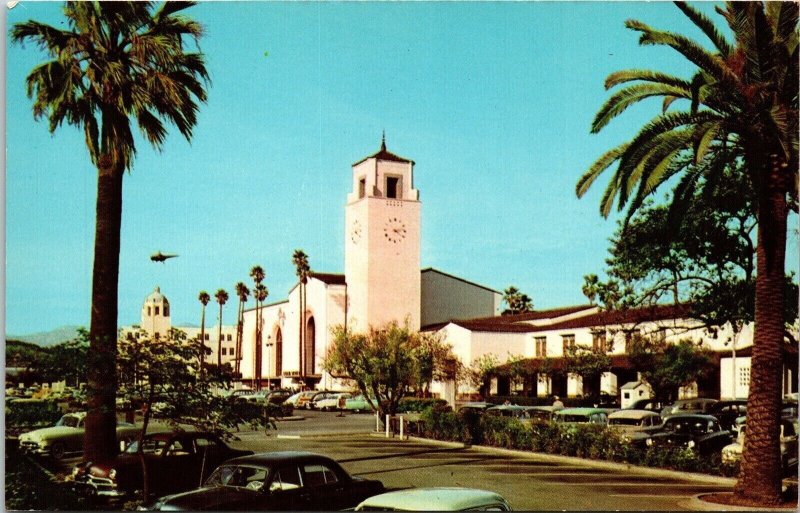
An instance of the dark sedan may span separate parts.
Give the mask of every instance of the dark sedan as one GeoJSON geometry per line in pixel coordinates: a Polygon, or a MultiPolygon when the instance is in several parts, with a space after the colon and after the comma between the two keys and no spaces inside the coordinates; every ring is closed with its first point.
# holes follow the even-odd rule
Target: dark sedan
{"type": "Polygon", "coordinates": [[[747,400],[724,400],[713,404],[708,409],[707,413],[718,419],[723,429],[731,430],[735,425],[735,420],[739,417],[746,415],[747,407],[747,400]]]}
{"type": "MultiPolygon", "coordinates": [[[[213,469],[226,460],[236,457],[253,454],[252,451],[237,450],[229,447],[214,434],[203,432],[165,432],[147,434],[141,446],[148,476],[149,492],[156,496],[192,489],[200,485],[213,469]]],[[[111,499],[130,498],[143,488],[144,478],[140,459],[138,454],[139,442],[135,441],[128,446],[125,451],[110,463],[104,464],[91,462],[80,465],[73,470],[74,485],[77,489],[89,495],[111,499]]]]}
{"type": "Polygon", "coordinates": [[[337,463],[328,457],[306,452],[274,452],[257,454],[233,459],[218,467],[201,488],[191,491],[163,497],[152,504],[152,509],[176,511],[183,510],[252,511],[275,510],[334,510],[351,509],[367,498],[385,492],[381,481],[352,477],[337,463]]]}
{"type": "Polygon", "coordinates": [[[722,429],[717,419],[711,415],[689,414],[682,415],[675,415],[665,420],[661,428],[645,439],[645,446],[685,447],[689,448],[701,455],[706,456],[721,452],[722,448],[731,443],[730,431],[722,429]]]}

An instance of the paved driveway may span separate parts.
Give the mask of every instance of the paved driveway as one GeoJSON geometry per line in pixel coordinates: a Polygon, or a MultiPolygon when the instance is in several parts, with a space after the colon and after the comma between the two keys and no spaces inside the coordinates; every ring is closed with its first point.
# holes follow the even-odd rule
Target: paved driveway
{"type": "Polygon", "coordinates": [[[287,450],[307,450],[327,455],[339,461],[351,474],[380,479],[389,488],[437,486],[458,486],[482,488],[496,491],[505,497],[516,510],[688,510],[687,499],[693,495],[710,490],[730,490],[729,486],[697,482],[671,477],[592,467],[572,461],[566,462],[529,455],[520,455],[505,451],[449,446],[421,441],[403,441],[371,435],[328,436],[324,437],[305,436],[286,438],[282,435],[246,436],[237,446],[258,451],[287,450]]]}

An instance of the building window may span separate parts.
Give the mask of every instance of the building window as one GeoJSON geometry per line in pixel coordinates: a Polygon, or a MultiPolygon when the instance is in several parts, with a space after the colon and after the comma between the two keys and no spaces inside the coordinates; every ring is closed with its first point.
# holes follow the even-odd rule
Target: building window
{"type": "Polygon", "coordinates": [[[740,387],[749,387],[750,381],[750,367],[745,367],[743,366],[738,368],[738,382],[740,387]]]}
{"type": "Polygon", "coordinates": [[[569,353],[569,349],[575,347],[575,335],[573,334],[571,335],[562,335],[563,350],[563,354],[566,355],[569,353]]]}
{"type": "Polygon", "coordinates": [[[151,314],[151,308],[149,305],[147,308],[147,315],[150,316],[151,314]]]}
{"type": "Polygon", "coordinates": [[[399,199],[401,196],[401,177],[386,176],[386,197],[399,199]]]}
{"type": "Polygon", "coordinates": [[[169,316],[169,305],[165,304],[164,307],[164,315],[165,317],[169,316]]]}
{"type": "Polygon", "coordinates": [[[546,337],[535,337],[535,357],[546,357],[546,337]]]}
{"type": "Polygon", "coordinates": [[[154,307],[155,311],[155,316],[158,316],[159,314],[159,307],[157,306],[154,307]]]}
{"type": "Polygon", "coordinates": [[[365,197],[366,191],[366,178],[362,176],[359,180],[359,184],[358,188],[359,198],[361,198],[365,197]]]}
{"type": "Polygon", "coordinates": [[[210,340],[209,335],[209,333],[205,333],[204,336],[204,337],[206,341],[210,340]]]}
{"type": "Polygon", "coordinates": [[[227,341],[231,341],[232,339],[232,338],[231,334],[227,334],[227,341]]]}
{"type": "Polygon", "coordinates": [[[605,331],[600,332],[592,332],[593,342],[593,350],[596,351],[607,352],[607,339],[605,331]]]}

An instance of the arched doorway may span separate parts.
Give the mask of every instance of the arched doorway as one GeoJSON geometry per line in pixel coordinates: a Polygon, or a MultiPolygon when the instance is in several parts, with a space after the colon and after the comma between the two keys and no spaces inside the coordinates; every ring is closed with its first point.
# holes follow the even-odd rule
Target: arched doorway
{"type": "Polygon", "coordinates": [[[282,371],[282,347],[283,343],[282,336],[282,332],[280,328],[278,328],[275,337],[275,376],[280,378],[282,371]]]}
{"type": "Polygon", "coordinates": [[[315,369],[315,321],[313,316],[307,320],[305,339],[305,359],[304,374],[308,376],[316,374],[315,369]]]}

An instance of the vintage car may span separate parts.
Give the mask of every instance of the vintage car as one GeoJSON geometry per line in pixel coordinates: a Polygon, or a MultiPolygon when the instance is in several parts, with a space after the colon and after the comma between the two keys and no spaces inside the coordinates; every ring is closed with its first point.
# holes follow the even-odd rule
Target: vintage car
{"type": "Polygon", "coordinates": [[[747,407],[747,400],[723,400],[713,404],[707,409],[707,414],[714,416],[718,419],[723,429],[731,430],[735,424],[735,420],[740,417],[746,415],[747,407]]]}
{"type": "Polygon", "coordinates": [[[511,507],[502,496],[494,492],[476,489],[460,488],[420,488],[395,491],[377,495],[367,499],[356,507],[354,511],[511,511],[511,507]]]}
{"type": "Polygon", "coordinates": [[[478,413],[482,413],[488,408],[495,406],[493,403],[484,402],[480,401],[474,401],[472,402],[467,402],[459,405],[458,410],[460,412],[470,411],[478,413]]]}
{"type": "MultiPolygon", "coordinates": [[[[794,421],[786,419],[781,419],[780,424],[780,446],[782,465],[785,473],[787,472],[798,464],[798,435],[794,421]]],[[[741,460],[745,439],[746,423],[737,418],[738,430],[738,434],[735,442],[722,448],[722,461],[726,463],[732,463],[741,460]]]]}
{"type": "Polygon", "coordinates": [[[636,410],[646,410],[653,411],[659,414],[667,405],[658,400],[651,398],[643,398],[635,401],[629,406],[623,409],[636,410]]]}
{"type": "Polygon", "coordinates": [[[551,421],[555,419],[555,413],[563,409],[563,408],[556,406],[533,406],[528,408],[528,414],[531,419],[539,420],[544,421],[551,421]]]}
{"type": "Polygon", "coordinates": [[[315,397],[317,397],[319,394],[328,393],[324,391],[314,390],[309,390],[301,393],[296,402],[295,408],[300,409],[312,409],[312,403],[315,397]]]}
{"type": "Polygon", "coordinates": [[[635,437],[644,436],[659,429],[662,424],[662,420],[659,414],[653,411],[647,410],[639,410],[625,409],[611,413],[608,417],[608,427],[621,433],[623,437],[629,440],[635,437]]]}
{"type": "MultiPolygon", "coordinates": [[[[41,456],[48,456],[58,461],[68,455],[76,456],[82,454],[86,412],[67,413],[59,419],[54,426],[24,433],[19,436],[19,443],[22,450],[41,456]]],[[[125,444],[139,436],[140,429],[132,424],[118,421],[116,429],[117,438],[120,444],[125,444]]]]}
{"type": "MultiPolygon", "coordinates": [[[[364,411],[371,411],[373,408],[362,393],[353,397],[349,398],[345,400],[345,409],[357,413],[364,411]]],[[[377,403],[375,399],[372,399],[372,403],[377,407],[377,403]]]]}
{"type": "Polygon", "coordinates": [[[661,417],[664,419],[670,416],[680,414],[706,414],[712,406],[719,401],[714,399],[704,398],[695,398],[693,399],[685,399],[677,401],[661,410],[661,417]]]}
{"type": "Polygon", "coordinates": [[[353,395],[349,393],[331,393],[322,398],[315,398],[314,403],[314,408],[323,411],[341,410],[346,408],[345,407],[346,400],[353,395]]]}
{"type": "MultiPolygon", "coordinates": [[[[205,432],[163,432],[149,434],[143,439],[142,452],[147,471],[150,492],[157,496],[191,489],[200,485],[216,466],[230,458],[252,454],[252,451],[237,450],[229,447],[214,434],[205,432]]],[[[113,499],[131,497],[144,487],[143,471],[139,454],[139,440],[128,445],[123,454],[108,463],[87,462],[75,467],[72,476],[75,489],[87,495],[113,499]]]]}
{"type": "Polygon", "coordinates": [[[608,410],[599,408],[566,408],[555,412],[554,420],[558,422],[572,424],[586,423],[606,425],[608,417],[608,410]]]}
{"type": "Polygon", "coordinates": [[[288,511],[337,510],[352,508],[368,497],[381,493],[386,489],[380,481],[352,477],[337,463],[328,457],[306,452],[286,452],[261,453],[232,459],[219,466],[209,477],[202,487],[186,492],[162,497],[152,505],[152,509],[175,511],[180,510],[251,511],[274,510],[288,511]]]}
{"type": "Polygon", "coordinates": [[[486,409],[484,414],[488,416],[498,416],[515,418],[521,420],[530,420],[530,414],[529,414],[531,407],[515,405],[498,405],[486,409]]]}
{"type": "Polygon", "coordinates": [[[657,431],[650,434],[644,441],[645,446],[684,447],[689,448],[701,455],[709,455],[721,452],[722,448],[731,443],[731,435],[729,431],[722,429],[717,419],[711,415],[691,414],[681,414],[668,417],[657,431]]]}

